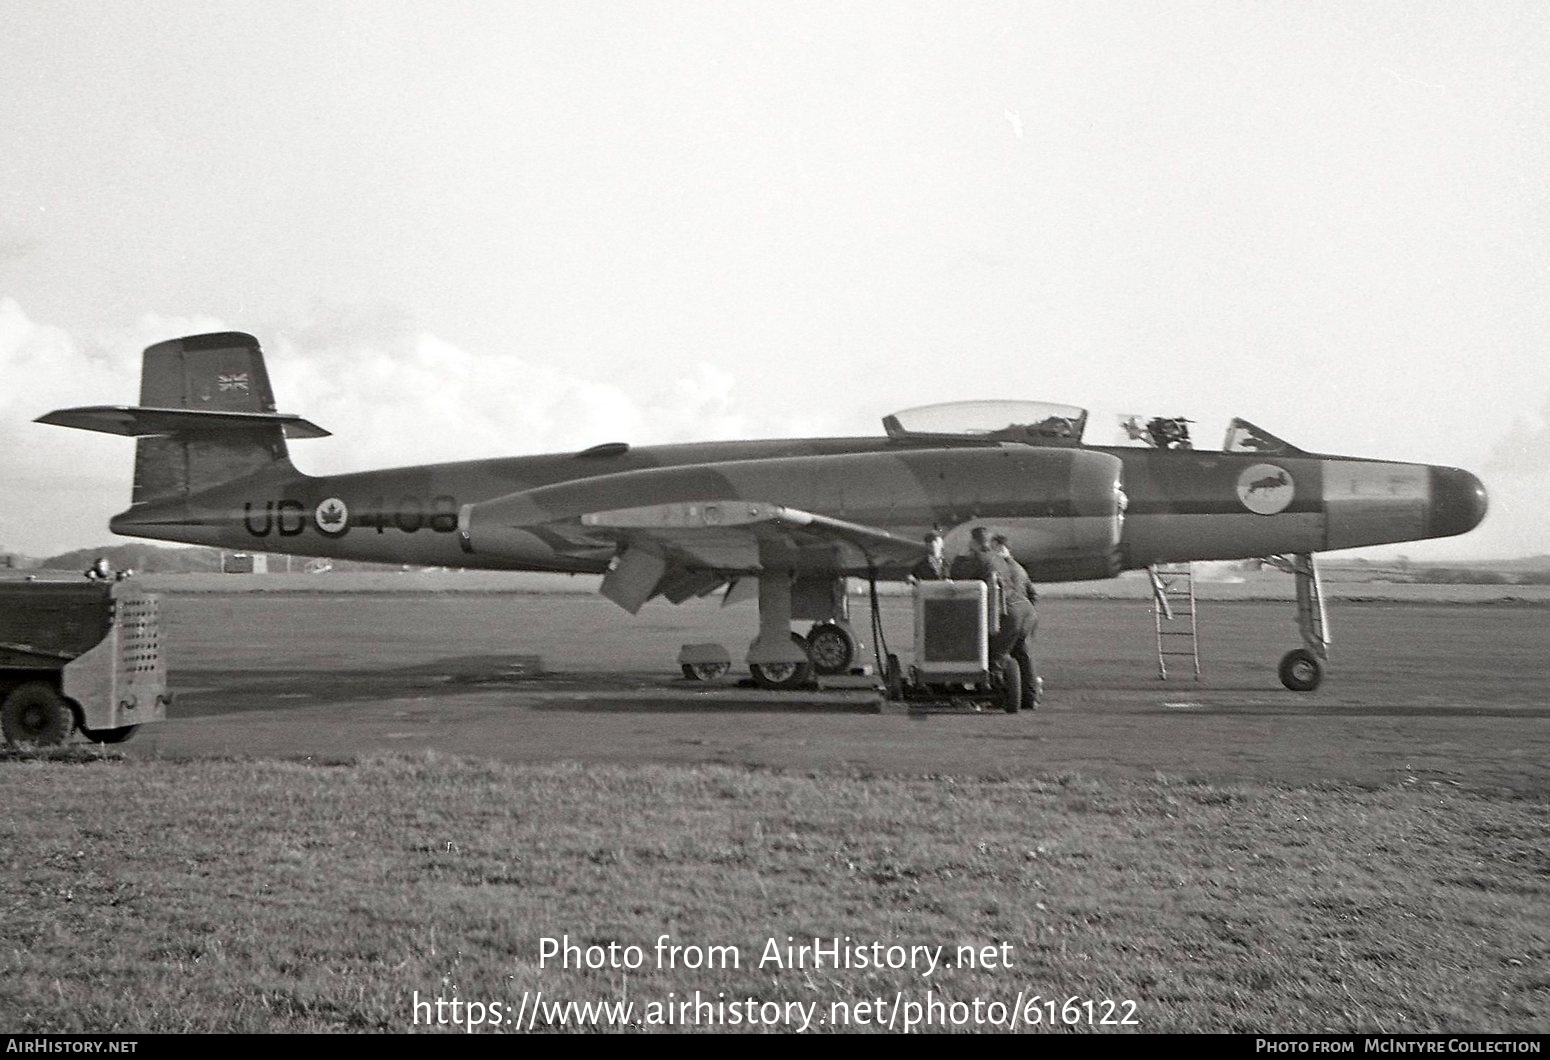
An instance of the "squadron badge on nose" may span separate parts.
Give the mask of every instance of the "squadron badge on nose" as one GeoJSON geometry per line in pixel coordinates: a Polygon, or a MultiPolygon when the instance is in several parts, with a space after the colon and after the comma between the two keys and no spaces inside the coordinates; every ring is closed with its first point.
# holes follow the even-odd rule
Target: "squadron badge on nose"
{"type": "Polygon", "coordinates": [[[1268,464],[1255,464],[1245,469],[1237,479],[1237,493],[1241,501],[1248,510],[1260,515],[1274,515],[1286,509],[1291,502],[1295,493],[1295,485],[1291,476],[1284,468],[1268,464]]]}

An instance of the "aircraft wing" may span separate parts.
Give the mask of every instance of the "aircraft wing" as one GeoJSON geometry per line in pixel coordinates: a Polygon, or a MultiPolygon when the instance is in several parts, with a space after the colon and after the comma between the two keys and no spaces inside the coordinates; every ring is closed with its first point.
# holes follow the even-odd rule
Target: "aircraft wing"
{"type": "MultiPolygon", "coordinates": [[[[838,574],[875,567],[910,566],[928,552],[924,542],[880,529],[770,502],[727,499],[681,501],[584,512],[577,516],[519,528],[508,523],[511,530],[542,537],[558,551],[616,557],[601,591],[632,613],[657,594],[676,602],[711,592],[745,574],[757,574],[767,567],[838,574]]],[[[463,509],[460,526],[474,548],[499,547],[500,530],[479,519],[479,504],[463,509]]]]}
{"type": "Polygon", "coordinates": [[[818,552],[833,557],[836,566],[857,567],[912,564],[926,553],[925,543],[884,530],[767,502],[731,500],[660,504],[583,514],[580,521],[584,528],[614,533],[630,544],[650,543],[679,553],[699,567],[747,572],[762,567],[772,552],[798,554],[818,552]]]}
{"type": "Polygon", "coordinates": [[[869,567],[912,564],[927,552],[925,544],[883,530],[768,502],[729,500],[667,503],[582,514],[580,525],[593,534],[613,537],[621,548],[620,557],[603,582],[602,593],[632,612],[659,593],[676,603],[693,596],[709,594],[739,575],[773,565],[838,572],[869,567]]]}

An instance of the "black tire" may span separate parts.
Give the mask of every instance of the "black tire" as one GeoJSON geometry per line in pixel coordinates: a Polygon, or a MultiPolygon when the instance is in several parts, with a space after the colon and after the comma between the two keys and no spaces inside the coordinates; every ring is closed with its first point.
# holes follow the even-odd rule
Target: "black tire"
{"type": "Polygon", "coordinates": [[[696,681],[709,681],[720,677],[730,670],[730,665],[726,663],[714,663],[681,664],[683,675],[686,679],[696,681]]]}
{"type": "Polygon", "coordinates": [[[999,681],[993,682],[992,688],[999,686],[999,700],[1005,713],[1016,714],[1021,708],[1021,675],[1019,665],[1009,658],[1000,662],[999,681]]]}
{"type": "Polygon", "coordinates": [[[805,643],[805,649],[815,672],[819,674],[833,674],[848,673],[859,654],[859,641],[849,627],[841,623],[831,621],[817,624],[810,630],[805,643]]]}
{"type": "Polygon", "coordinates": [[[1287,689],[1298,692],[1307,692],[1316,689],[1322,681],[1325,670],[1324,662],[1309,649],[1299,648],[1288,652],[1280,661],[1279,676],[1282,683],[1287,689]]]}
{"type": "Polygon", "coordinates": [[[133,735],[138,726],[131,725],[110,729],[94,730],[81,727],[80,731],[90,741],[100,744],[117,744],[123,742],[133,735]]]}
{"type": "Polygon", "coordinates": [[[74,717],[67,703],[57,691],[45,682],[33,681],[19,686],[12,690],[0,706],[0,728],[7,743],[52,746],[62,744],[74,729],[74,717]]]}
{"type": "MultiPolygon", "coordinates": [[[[762,688],[781,691],[792,690],[803,687],[810,682],[812,675],[812,666],[809,662],[790,663],[750,664],[750,670],[755,683],[762,688]]],[[[806,653],[807,642],[799,635],[793,632],[790,638],[806,653]]]]}

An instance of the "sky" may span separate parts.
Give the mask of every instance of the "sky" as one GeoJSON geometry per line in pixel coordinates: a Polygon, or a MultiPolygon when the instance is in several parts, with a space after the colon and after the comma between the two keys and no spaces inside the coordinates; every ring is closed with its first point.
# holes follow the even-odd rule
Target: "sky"
{"type": "Polygon", "coordinates": [[[1241,415],[1310,450],[1469,467],[1488,485],[1492,514],[1468,537],[1390,549],[1418,558],[1493,558],[1550,552],[1550,7],[1538,2],[1446,3],[950,3],[245,2],[0,0],[0,549],[38,555],[108,542],[107,517],[127,505],[133,444],[30,422],[56,406],[134,403],[143,346],[199,330],[247,330],[263,342],[279,405],[335,432],[291,449],[308,473],[577,448],[601,442],[878,433],[881,415],[917,404],[975,398],[1049,399],[1107,412],[1188,414],[1205,443],[1241,415]]]}

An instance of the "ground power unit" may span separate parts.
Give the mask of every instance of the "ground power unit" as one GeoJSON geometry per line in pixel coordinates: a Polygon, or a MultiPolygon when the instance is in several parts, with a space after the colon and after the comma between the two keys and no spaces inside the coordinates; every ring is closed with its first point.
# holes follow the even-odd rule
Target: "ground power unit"
{"type": "Polygon", "coordinates": [[[901,673],[895,657],[889,657],[888,692],[890,698],[980,707],[992,703],[1013,714],[1020,708],[1021,680],[1015,663],[1008,659],[994,669],[991,664],[989,643],[999,624],[1000,594],[979,579],[950,581],[920,581],[914,587],[913,606],[915,661],[906,674],[901,673]]]}

